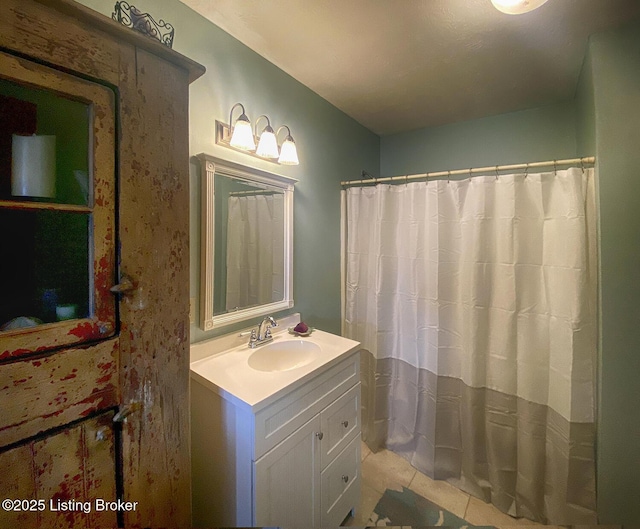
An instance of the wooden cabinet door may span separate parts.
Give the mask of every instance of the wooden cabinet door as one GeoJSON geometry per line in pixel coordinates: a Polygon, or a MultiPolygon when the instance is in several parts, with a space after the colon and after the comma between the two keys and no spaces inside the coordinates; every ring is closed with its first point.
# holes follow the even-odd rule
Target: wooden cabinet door
{"type": "MultiPolygon", "coordinates": [[[[94,504],[87,510],[70,502],[113,501],[117,499],[118,466],[115,449],[120,443],[112,418],[121,401],[120,362],[120,340],[117,336],[116,297],[109,291],[116,279],[116,179],[115,160],[116,128],[114,91],[106,87],[7,53],[0,52],[0,90],[5,94],[5,108],[14,109],[9,98],[28,101],[37,108],[35,118],[38,134],[52,126],[56,139],[55,194],[47,197],[22,195],[5,186],[0,187],[0,228],[9,235],[3,241],[2,285],[0,335],[0,499],[24,502],[0,509],[0,527],[73,527],[116,526],[118,515],[113,511],[98,512],[94,504]],[[68,108],[78,108],[80,135],[71,130],[76,122],[65,114],[68,108]],[[38,294],[44,292],[43,306],[38,305],[38,294]],[[66,303],[63,296],[74,297],[74,304],[66,303]],[[61,101],[59,107],[49,105],[52,99],[61,101]],[[59,505],[76,508],[59,509],[59,505]]],[[[7,183],[9,174],[2,174],[2,181],[7,183]]]]}
{"type": "Polygon", "coordinates": [[[254,463],[254,491],[255,513],[254,526],[306,527],[318,527],[320,523],[320,443],[317,435],[320,431],[320,419],[317,415],[254,463]]]}
{"type": "MultiPolygon", "coordinates": [[[[25,301],[18,287],[48,268],[30,269],[24,248],[29,237],[14,236],[14,218],[63,214],[90,217],[91,245],[85,273],[92,281],[86,312],[79,307],[76,319],[60,321],[50,318],[32,329],[22,328],[0,330],[0,452],[27,454],[25,446],[73,427],[107,410],[137,410],[120,426],[116,443],[122,480],[117,491],[125,500],[138,501],[137,509],[123,513],[121,523],[128,527],[188,527],[191,521],[188,399],[189,367],[189,216],[188,83],[204,73],[204,68],[160,43],[71,0],[1,0],[0,5],[0,48],[7,57],[0,60],[0,96],[15,97],[1,89],[9,83],[49,87],[58,97],[87,103],[90,123],[92,159],[89,201],[16,199],[6,170],[0,177],[0,217],[3,235],[0,239],[0,328],[17,316],[34,316],[25,307],[8,316],[6,311],[25,301]],[[109,291],[119,275],[132,277],[132,290],[116,299],[109,291]],[[14,266],[17,256],[26,266],[14,266]]],[[[10,125],[13,134],[33,133],[33,115],[27,120],[0,119],[3,131],[10,125]]],[[[48,250],[55,268],[62,269],[67,252],[48,250]]],[[[71,154],[78,151],[76,141],[58,138],[71,154]]],[[[3,485],[20,477],[6,472],[0,478],[3,485]]],[[[79,447],[70,444],[63,451],[71,457],[79,447]]],[[[0,171],[7,166],[7,157],[0,156],[0,171]]],[[[43,284],[42,302],[49,295],[43,284]]]]}
{"type": "Polygon", "coordinates": [[[4,502],[0,511],[0,527],[29,527],[48,528],[71,527],[77,528],[116,527],[118,523],[116,511],[106,509],[101,500],[113,501],[116,497],[115,440],[112,426],[113,412],[108,412],[52,434],[0,453],[0,466],[4,475],[11,479],[0,479],[0,497],[4,502]]]}

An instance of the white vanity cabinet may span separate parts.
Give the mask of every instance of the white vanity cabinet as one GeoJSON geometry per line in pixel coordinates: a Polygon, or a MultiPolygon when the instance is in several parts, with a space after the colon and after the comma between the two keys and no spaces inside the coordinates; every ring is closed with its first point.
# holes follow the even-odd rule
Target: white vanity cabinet
{"type": "Polygon", "coordinates": [[[310,373],[290,388],[286,388],[263,406],[250,406],[222,391],[216,390],[201,377],[192,375],[193,526],[230,526],[337,527],[360,501],[360,392],[359,353],[350,351],[328,367],[310,373]]]}

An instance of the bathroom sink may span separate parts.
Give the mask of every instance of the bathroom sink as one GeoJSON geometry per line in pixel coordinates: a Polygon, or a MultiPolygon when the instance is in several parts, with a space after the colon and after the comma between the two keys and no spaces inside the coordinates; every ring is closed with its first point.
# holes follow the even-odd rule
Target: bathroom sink
{"type": "Polygon", "coordinates": [[[308,364],[318,357],[321,351],[320,346],[312,342],[301,340],[287,340],[285,341],[275,342],[262,346],[250,355],[248,359],[249,366],[255,370],[269,372],[278,372],[291,370],[308,364]]]}

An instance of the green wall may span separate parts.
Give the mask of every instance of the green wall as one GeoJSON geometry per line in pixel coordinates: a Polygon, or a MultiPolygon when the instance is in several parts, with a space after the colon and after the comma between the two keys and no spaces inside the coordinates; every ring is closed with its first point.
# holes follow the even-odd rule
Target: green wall
{"type": "MultiPolygon", "coordinates": [[[[379,156],[379,138],[306,87],[177,0],[137,0],[134,5],[158,19],[164,19],[175,26],[174,49],[205,66],[207,73],[190,86],[190,152],[192,156],[202,152],[247,165],[297,178],[294,211],[294,308],[291,312],[301,312],[303,318],[312,325],[331,332],[340,333],[340,181],[352,178],[363,169],[378,172],[379,156]],[[274,128],[284,123],[290,127],[298,149],[300,165],[293,167],[279,166],[215,145],[215,119],[228,123],[230,109],[236,101],[243,103],[252,121],[263,113],[268,115],[274,128]]],[[[190,189],[191,243],[191,296],[199,304],[199,262],[200,182],[198,161],[192,161],[190,189]]],[[[191,341],[195,342],[255,323],[251,321],[234,327],[229,327],[205,333],[195,326],[191,326],[191,341]]],[[[114,0],[81,0],[84,4],[110,17],[113,10],[114,0]]]]}
{"type": "Polygon", "coordinates": [[[435,127],[387,136],[381,139],[381,155],[380,164],[381,176],[390,176],[506,164],[541,161],[576,157],[576,125],[574,104],[572,100],[538,108],[435,127]]]}
{"type": "Polygon", "coordinates": [[[638,277],[640,264],[640,22],[620,30],[598,34],[591,37],[582,87],[585,101],[583,122],[588,124],[584,143],[595,142],[599,180],[600,267],[601,312],[599,386],[598,463],[597,492],[600,523],[640,524],[640,382],[640,281],[638,277]]]}
{"type": "Polygon", "coordinates": [[[591,51],[587,49],[580,76],[576,92],[576,139],[578,156],[590,156],[596,154],[595,121],[595,105],[593,79],[593,72],[591,62],[591,51]]]}

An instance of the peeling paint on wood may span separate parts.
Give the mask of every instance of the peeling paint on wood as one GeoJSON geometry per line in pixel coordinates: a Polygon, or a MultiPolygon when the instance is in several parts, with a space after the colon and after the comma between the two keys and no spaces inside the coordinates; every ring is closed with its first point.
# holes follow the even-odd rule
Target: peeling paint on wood
{"type": "MultiPolygon", "coordinates": [[[[94,225],[93,278],[96,291],[94,318],[38,326],[34,332],[0,333],[0,403],[0,465],[13,479],[0,480],[0,493],[12,497],[97,497],[115,499],[115,453],[111,411],[96,417],[100,410],[139,402],[141,407],[122,424],[124,500],[139,501],[139,509],[125,514],[125,526],[190,527],[190,478],[188,392],[189,375],[188,126],[188,83],[204,72],[201,66],[70,0],[4,0],[0,5],[0,47],[116,86],[118,90],[121,130],[115,131],[115,93],[103,88],[85,97],[100,104],[94,105],[94,225]],[[136,283],[136,290],[120,297],[120,335],[104,340],[116,331],[115,298],[107,291],[116,281],[115,245],[120,247],[121,273],[129,275],[136,283]],[[115,167],[115,133],[120,134],[119,168],[115,167]],[[97,441],[97,428],[106,428],[106,443],[97,441]],[[116,202],[114,177],[119,174],[120,195],[116,202]],[[119,208],[119,233],[115,233],[115,207],[119,208]],[[26,442],[3,452],[1,445],[26,442]],[[87,341],[102,340],[96,345],[79,345],[87,341]],[[63,427],[53,436],[45,432],[63,427]]],[[[31,520],[0,518],[0,526],[116,526],[114,516],[98,519],[68,513],[31,520]]],[[[21,59],[24,71],[40,72],[45,68],[21,59]]],[[[59,74],[56,83],[68,82],[69,74],[59,74]]],[[[57,84],[56,91],[65,93],[67,85],[57,84]]]]}
{"type": "Polygon", "coordinates": [[[188,394],[189,367],[188,360],[189,301],[188,296],[188,207],[188,94],[186,73],[142,51],[131,50],[121,64],[127,78],[137,78],[137,85],[122,92],[122,97],[138,107],[137,112],[122,116],[123,130],[131,134],[123,138],[120,223],[128,231],[120,230],[121,247],[127,275],[138,279],[142,304],[124,302],[121,306],[123,354],[122,364],[129,366],[122,374],[126,399],[143,402],[142,420],[128,422],[124,439],[125,488],[131,491],[132,498],[143,497],[148,490],[153,489],[157,504],[135,513],[126,513],[125,522],[133,526],[181,526],[190,523],[190,480],[188,394]],[[144,141],[152,126],[155,137],[168,138],[163,142],[144,141]],[[155,457],[159,446],[165,455],[162,459],[155,457]],[[153,88],[163,84],[162,92],[153,88]],[[185,131],[174,136],[172,131],[185,131]]]}
{"type": "Polygon", "coordinates": [[[0,447],[16,442],[22,438],[34,436],[40,432],[70,422],[80,416],[85,416],[102,408],[117,406],[120,398],[118,361],[119,357],[118,340],[112,339],[94,346],[82,349],[70,349],[39,360],[17,362],[0,367],[0,389],[0,401],[4,410],[0,417],[0,447]]]}
{"type": "Polygon", "coordinates": [[[99,498],[111,501],[116,499],[115,472],[115,442],[112,422],[113,412],[108,412],[71,428],[4,452],[0,452],[0,467],[5,475],[11,475],[12,479],[0,479],[0,494],[1,498],[32,499],[45,499],[46,510],[31,512],[13,512],[0,510],[0,527],[72,527],[77,528],[116,527],[117,520],[114,512],[98,512],[93,508],[95,499],[99,498]],[[89,501],[92,507],[91,512],[54,510],[50,509],[51,501],[54,507],[70,500],[89,501]],[[27,460],[32,464],[26,465],[27,460]]]}

